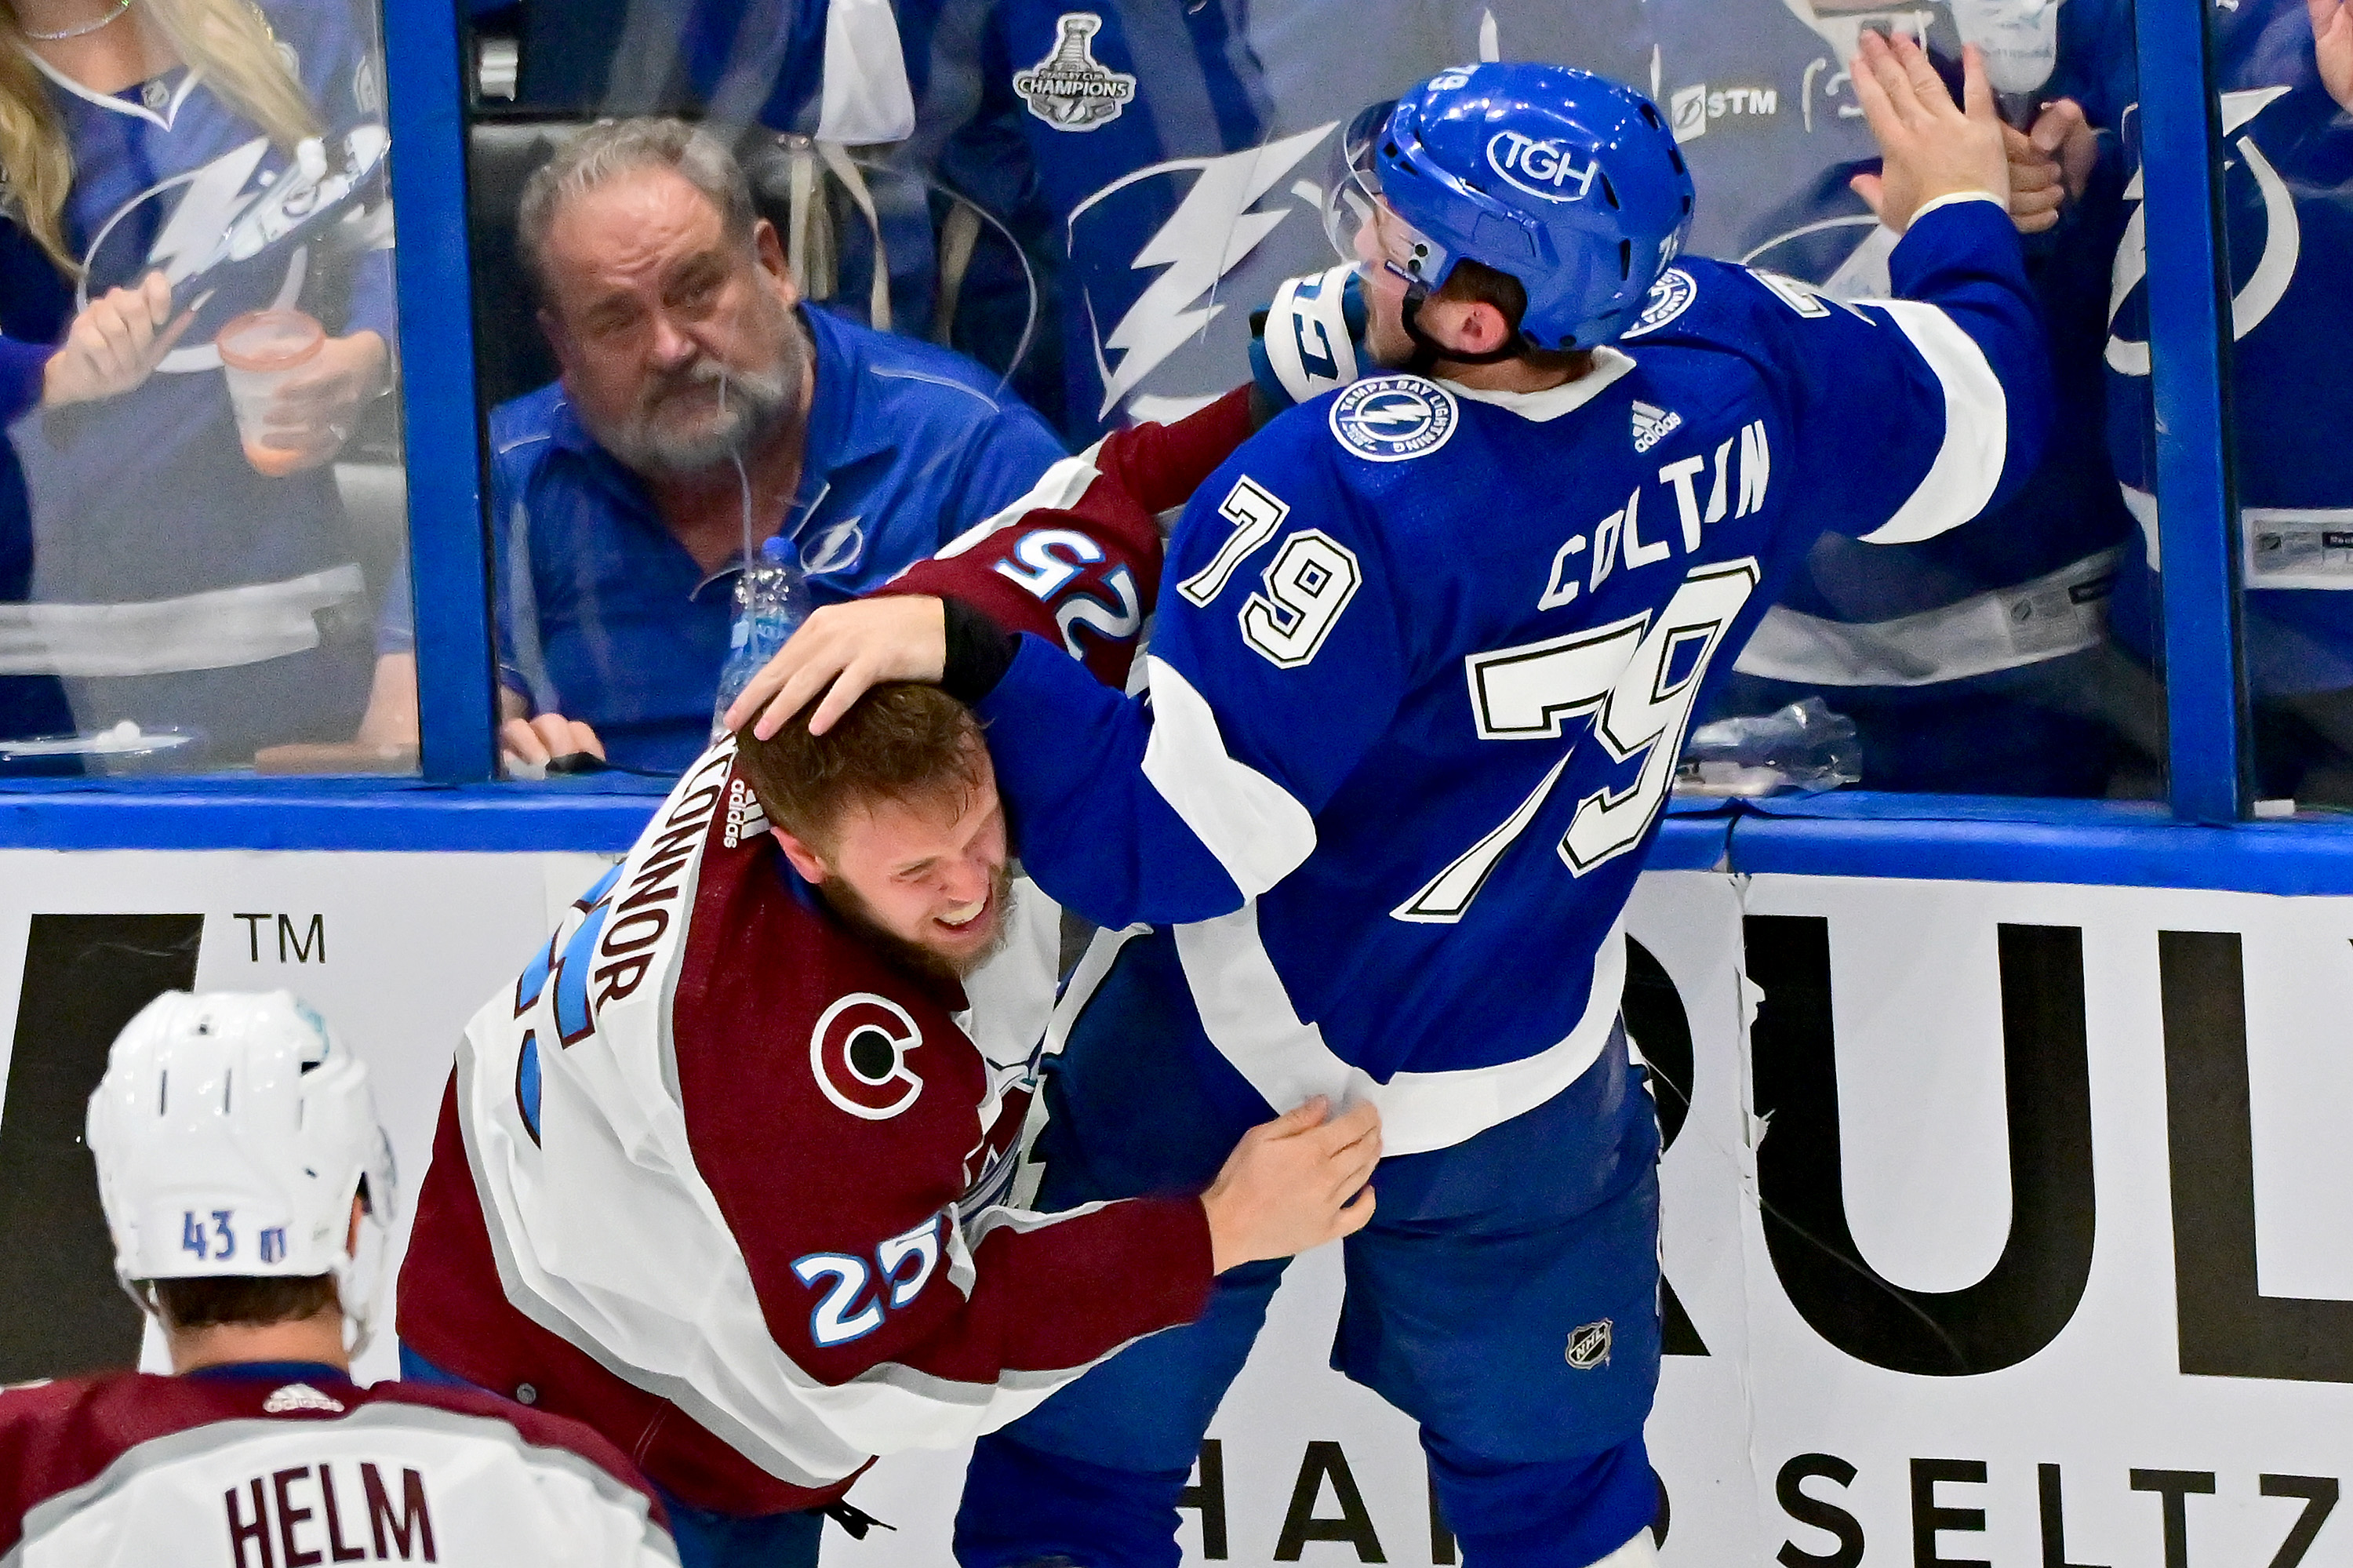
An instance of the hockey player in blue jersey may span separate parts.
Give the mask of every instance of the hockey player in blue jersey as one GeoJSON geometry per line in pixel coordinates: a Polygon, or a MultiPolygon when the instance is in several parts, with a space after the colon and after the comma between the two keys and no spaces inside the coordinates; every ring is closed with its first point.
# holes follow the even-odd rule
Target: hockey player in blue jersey
{"type": "MultiPolygon", "coordinates": [[[[1380,1105],[1386,1135],[1376,1214],[1351,1243],[1335,1364],[1419,1420],[1438,1497],[1472,1568],[1645,1562],[1656,1498],[1642,1437],[1659,1357],[1656,1122],[1619,1020],[1625,908],[1693,711],[1820,531],[1900,544],[1962,524],[2033,467],[2049,400],[2040,329],[2008,214],[2002,143],[1981,64],[1970,54],[1964,115],[1915,46],[1864,39],[1855,81],[1886,158],[1872,196],[1903,239],[1890,259],[1901,301],[1841,303],[1784,279],[1677,254],[1694,196],[1672,138],[1647,99],[1566,68],[1494,64],[1445,71],[1366,122],[1336,188],[1364,263],[1372,358],[1430,373],[1375,375],[1277,417],[1198,490],[1172,539],[1142,698],[1065,677],[1057,650],[1005,640],[965,606],[915,599],[819,610],[729,716],[772,730],[808,703],[818,730],[871,678],[933,677],[979,699],[1026,865],[1039,883],[1105,927],[1067,988],[1040,1155],[1053,1203],[1197,1187],[1214,1171],[1217,1139],[1312,1092],[1380,1105]]],[[[1282,1266],[1228,1275],[1202,1321],[1137,1344],[976,1448],[956,1532],[963,1563],[1174,1564],[1175,1507],[1205,1427],[1248,1351],[1282,1266]]]]}

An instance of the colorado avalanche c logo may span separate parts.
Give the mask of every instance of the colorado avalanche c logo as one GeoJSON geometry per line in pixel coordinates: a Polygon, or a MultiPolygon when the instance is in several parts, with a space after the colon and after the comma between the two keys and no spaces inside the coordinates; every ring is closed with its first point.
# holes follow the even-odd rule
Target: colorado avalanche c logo
{"type": "Polygon", "coordinates": [[[897,1003],[873,993],[859,992],[837,1000],[820,1016],[811,1035],[810,1058],[814,1079],[828,1099],[841,1110],[865,1120],[886,1120],[906,1111],[921,1094],[923,1081],[907,1067],[906,1055],[923,1044],[920,1031],[908,1012],[897,1003]]]}

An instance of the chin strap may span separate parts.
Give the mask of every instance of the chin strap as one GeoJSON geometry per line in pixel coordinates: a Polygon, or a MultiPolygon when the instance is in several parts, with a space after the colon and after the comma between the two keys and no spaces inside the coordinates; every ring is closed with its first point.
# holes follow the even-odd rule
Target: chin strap
{"type": "Polygon", "coordinates": [[[1415,352],[1404,367],[1409,374],[1426,376],[1440,362],[1472,366],[1493,364],[1516,358],[1532,347],[1515,326],[1503,346],[1482,353],[1471,353],[1445,346],[1428,334],[1419,323],[1419,314],[1427,296],[1414,291],[1404,299],[1400,312],[1402,326],[1415,346],[1415,352]]]}

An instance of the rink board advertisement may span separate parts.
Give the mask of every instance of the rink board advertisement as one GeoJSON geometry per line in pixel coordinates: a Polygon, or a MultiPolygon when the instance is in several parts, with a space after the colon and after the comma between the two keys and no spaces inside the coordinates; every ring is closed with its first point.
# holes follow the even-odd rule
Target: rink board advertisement
{"type": "MultiPolygon", "coordinates": [[[[2353,1562],[2353,1524],[2332,1516],[2353,1456],[2353,900],[2130,888],[1669,872],[1644,879],[1630,916],[1629,1023],[1661,1075],[1669,1356],[1649,1437],[1669,1505],[1667,1562],[1850,1568],[1860,1563],[2267,1568],[2353,1562]]],[[[417,1189],[453,1044],[471,1011],[515,973],[561,908],[608,863],[593,855],[0,852],[0,1382],[120,1362],[138,1347],[138,1318],[111,1287],[79,1116],[114,1028],[163,986],[298,990],[369,1060],[408,1195],[417,1189]]],[[[1342,1279],[1336,1249],[1294,1264],[1253,1358],[1216,1422],[1183,1519],[1190,1561],[1451,1563],[1410,1423],[1324,1367],[1342,1279]]],[[[828,1558],[886,1567],[944,1563],[962,1456],[942,1451],[886,1459],[854,1496],[898,1531],[828,1539],[828,1558]]],[[[362,1377],[389,1374],[389,1335],[362,1362],[362,1377]]]]}

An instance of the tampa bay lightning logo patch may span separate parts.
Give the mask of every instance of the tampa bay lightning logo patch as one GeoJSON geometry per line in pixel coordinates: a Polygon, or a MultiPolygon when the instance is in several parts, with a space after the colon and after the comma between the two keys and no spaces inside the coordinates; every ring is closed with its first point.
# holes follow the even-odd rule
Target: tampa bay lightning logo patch
{"type": "Polygon", "coordinates": [[[1696,298],[1696,285],[1693,278],[1681,268],[1670,268],[1659,277],[1648,292],[1643,311],[1635,324],[1620,334],[1629,338],[1642,335],[1665,325],[1682,314],[1696,298]]]}
{"type": "Polygon", "coordinates": [[[1451,392],[1436,383],[1415,376],[1395,376],[1359,380],[1342,391],[1330,408],[1329,423],[1333,434],[1347,450],[1371,461],[1401,461],[1435,452],[1448,441],[1459,422],[1459,408],[1451,392]]]}

